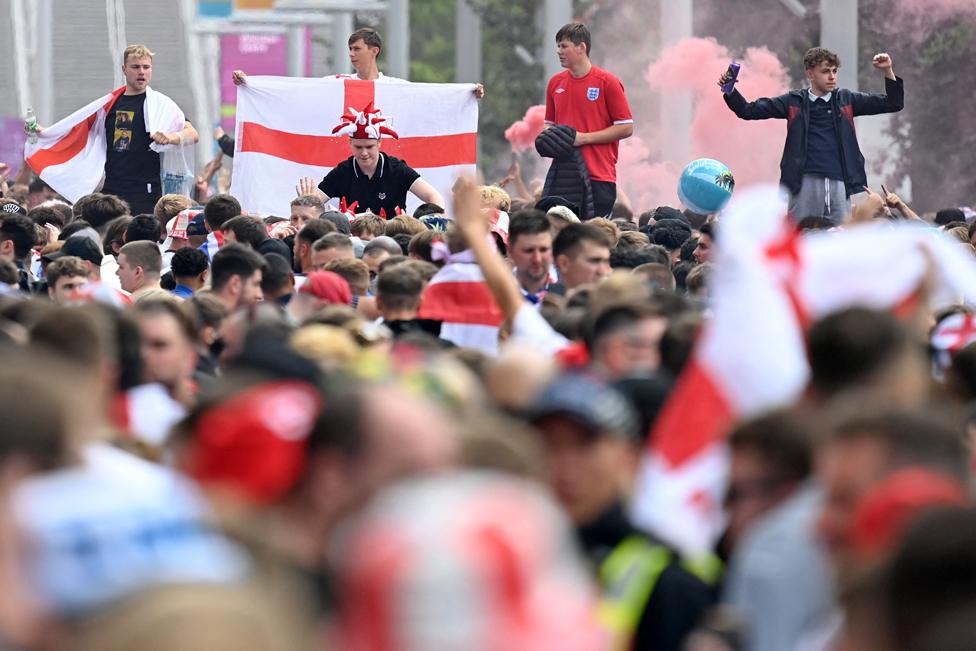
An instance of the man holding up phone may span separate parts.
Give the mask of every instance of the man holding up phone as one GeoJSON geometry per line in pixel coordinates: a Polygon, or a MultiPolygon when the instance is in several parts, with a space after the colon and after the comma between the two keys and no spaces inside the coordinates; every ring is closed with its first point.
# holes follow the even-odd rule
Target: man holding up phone
{"type": "MultiPolygon", "coordinates": [[[[840,63],[839,57],[828,49],[816,47],[807,51],[803,59],[810,88],[792,91],[775,98],[761,98],[749,103],[735,88],[723,93],[726,104],[740,119],[751,120],[776,118],[787,120],[787,134],[781,164],[781,183],[790,193],[790,213],[798,221],[811,216],[828,218],[839,223],[850,214],[850,196],[863,191],[867,183],[863,156],[858,145],[853,117],[896,112],[904,107],[903,80],[895,76],[889,55],[881,52],[873,57],[873,65],[885,75],[885,94],[862,93],[837,88],[837,74],[840,63]]],[[[718,81],[722,87],[733,78],[728,70],[718,81]]]]}

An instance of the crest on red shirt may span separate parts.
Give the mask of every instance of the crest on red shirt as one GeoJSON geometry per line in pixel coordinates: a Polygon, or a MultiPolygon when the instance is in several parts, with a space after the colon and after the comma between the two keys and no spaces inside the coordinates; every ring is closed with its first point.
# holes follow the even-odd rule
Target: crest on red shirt
{"type": "Polygon", "coordinates": [[[598,99],[600,94],[600,89],[597,87],[588,87],[587,90],[587,99],[590,101],[594,101],[598,99]]]}

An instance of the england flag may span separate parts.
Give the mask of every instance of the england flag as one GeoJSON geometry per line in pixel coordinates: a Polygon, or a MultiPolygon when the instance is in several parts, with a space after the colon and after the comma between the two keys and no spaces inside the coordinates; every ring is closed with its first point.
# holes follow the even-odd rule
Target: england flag
{"type": "MultiPolygon", "coordinates": [[[[333,136],[332,131],[342,114],[352,109],[359,112],[371,103],[393,119],[387,124],[399,134],[399,140],[383,138],[380,151],[404,161],[445,197],[449,197],[454,182],[460,174],[474,174],[477,158],[478,105],[472,84],[391,83],[337,78],[318,79],[254,76],[238,92],[236,143],[231,191],[246,211],[261,214],[287,215],[299,179],[310,176],[317,184],[336,165],[352,155],[348,137],[333,136]]],[[[409,212],[421,202],[410,194],[407,207],[409,212]]]]}

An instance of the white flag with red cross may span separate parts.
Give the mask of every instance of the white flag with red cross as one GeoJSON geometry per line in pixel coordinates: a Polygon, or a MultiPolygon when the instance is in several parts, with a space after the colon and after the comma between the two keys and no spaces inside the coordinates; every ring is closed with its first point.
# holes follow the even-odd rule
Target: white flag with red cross
{"type": "MultiPolygon", "coordinates": [[[[361,111],[370,103],[392,119],[386,124],[399,134],[399,139],[382,138],[381,151],[404,161],[445,197],[450,197],[454,181],[462,174],[474,174],[477,158],[478,105],[472,84],[393,83],[333,78],[321,79],[253,76],[238,91],[235,153],[231,191],[248,213],[287,215],[300,178],[311,177],[317,185],[334,166],[352,155],[348,136],[333,136],[331,131],[349,109],[361,111]]],[[[421,202],[411,194],[408,198],[408,212],[421,202]]]]}
{"type": "Polygon", "coordinates": [[[722,498],[727,474],[726,435],[735,422],[796,401],[810,377],[804,338],[808,324],[835,311],[858,305],[901,313],[916,305],[923,285],[928,284],[927,295],[933,308],[964,301],[976,304],[976,263],[970,253],[941,233],[910,223],[891,224],[886,219],[836,232],[801,237],[786,216],[786,206],[775,187],[749,189],[733,199],[719,223],[711,284],[712,316],[702,330],[689,361],[650,434],[632,504],[635,521],[688,552],[709,551],[723,528],[722,498]]]}

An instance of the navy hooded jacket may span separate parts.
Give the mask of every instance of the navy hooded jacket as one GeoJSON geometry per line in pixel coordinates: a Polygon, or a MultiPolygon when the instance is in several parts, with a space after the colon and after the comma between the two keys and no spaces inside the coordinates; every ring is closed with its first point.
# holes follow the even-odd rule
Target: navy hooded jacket
{"type": "MultiPolygon", "coordinates": [[[[793,90],[776,98],[761,98],[749,103],[736,89],[723,96],[727,105],[740,119],[757,120],[774,118],[787,120],[787,134],[780,166],[781,176],[780,182],[794,195],[800,191],[806,161],[810,103],[807,90],[793,90]]],[[[864,158],[859,148],[853,118],[857,116],[899,112],[904,106],[903,80],[899,78],[892,80],[885,77],[885,94],[872,94],[840,89],[833,91],[830,101],[836,132],[839,144],[847,196],[863,191],[867,183],[864,158]]]]}

